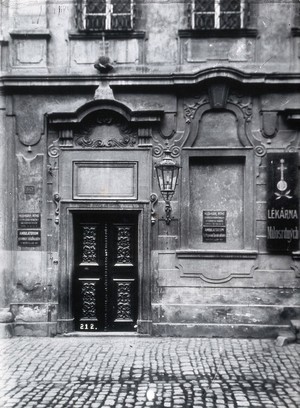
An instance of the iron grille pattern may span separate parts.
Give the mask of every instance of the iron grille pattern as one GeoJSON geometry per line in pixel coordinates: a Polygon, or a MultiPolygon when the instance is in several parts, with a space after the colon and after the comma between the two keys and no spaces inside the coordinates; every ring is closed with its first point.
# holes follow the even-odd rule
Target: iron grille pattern
{"type": "Polygon", "coordinates": [[[106,30],[124,31],[133,30],[133,17],[134,7],[133,0],[78,0],[77,7],[77,24],[80,29],[91,31],[104,31],[106,30]]]}
{"type": "Polygon", "coordinates": [[[118,282],[117,303],[117,314],[116,318],[119,319],[130,319],[132,318],[131,313],[131,283],[118,282]]]}
{"type": "Polygon", "coordinates": [[[220,28],[223,29],[233,29],[240,28],[241,26],[241,4],[240,0],[220,0],[220,28]]]}
{"type": "Polygon", "coordinates": [[[84,282],[82,286],[82,318],[91,319],[96,319],[96,290],[95,283],[91,282],[84,282]]]}
{"type": "Polygon", "coordinates": [[[117,246],[117,262],[123,264],[131,263],[131,228],[129,227],[118,227],[117,246]]]}
{"type": "Polygon", "coordinates": [[[211,30],[212,29],[237,29],[242,28],[243,22],[243,9],[242,4],[244,4],[244,0],[192,0],[192,28],[197,29],[211,30]]]}
{"type": "Polygon", "coordinates": [[[97,250],[96,243],[97,245],[96,238],[96,227],[92,226],[84,226],[83,229],[83,235],[82,240],[83,238],[82,251],[82,263],[93,263],[97,262],[97,255],[96,248],[97,250]]]}

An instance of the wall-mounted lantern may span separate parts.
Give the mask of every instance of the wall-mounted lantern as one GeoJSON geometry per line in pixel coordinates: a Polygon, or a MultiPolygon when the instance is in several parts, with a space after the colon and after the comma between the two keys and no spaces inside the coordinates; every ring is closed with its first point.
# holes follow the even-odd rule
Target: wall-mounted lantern
{"type": "Polygon", "coordinates": [[[171,151],[168,149],[164,150],[165,156],[163,160],[159,163],[155,165],[156,172],[160,190],[161,193],[166,205],[165,204],[166,219],[165,217],[166,224],[170,224],[171,220],[171,216],[172,208],[170,202],[175,192],[176,187],[179,173],[180,166],[172,160],[171,155],[171,151]]]}

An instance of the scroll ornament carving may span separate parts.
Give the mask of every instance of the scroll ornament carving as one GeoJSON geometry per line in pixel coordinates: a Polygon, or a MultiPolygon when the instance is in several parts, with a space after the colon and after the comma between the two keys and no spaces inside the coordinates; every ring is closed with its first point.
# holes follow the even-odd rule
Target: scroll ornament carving
{"type": "Polygon", "coordinates": [[[298,151],[297,147],[291,144],[289,145],[285,148],[285,152],[290,153],[296,153],[298,151]]]}
{"type": "Polygon", "coordinates": [[[193,104],[189,105],[188,104],[184,104],[184,114],[186,123],[190,124],[193,118],[194,118],[195,114],[199,107],[200,107],[204,104],[208,103],[209,101],[208,97],[206,96],[205,96],[197,102],[193,104]]]}
{"type": "Polygon", "coordinates": [[[233,92],[229,95],[227,102],[229,102],[239,107],[242,111],[246,122],[251,122],[252,116],[252,101],[250,97],[247,97],[243,95],[237,94],[233,92]]]}
{"type": "Polygon", "coordinates": [[[48,153],[49,157],[55,158],[59,157],[61,151],[59,146],[53,143],[54,144],[51,144],[48,148],[48,153]]]}
{"type": "Polygon", "coordinates": [[[117,126],[120,131],[120,139],[114,138],[106,140],[104,138],[98,139],[93,139],[91,135],[95,127],[95,125],[91,125],[86,127],[80,131],[80,135],[75,138],[75,144],[84,148],[107,148],[122,147],[120,148],[129,147],[134,147],[137,142],[137,131],[129,127],[127,122],[123,121],[117,117],[111,116],[98,116],[96,119],[96,125],[117,126]]]}
{"type": "Polygon", "coordinates": [[[131,283],[129,282],[120,282],[118,283],[117,302],[117,319],[131,319],[131,294],[130,296],[131,283]]]}
{"type": "MultiPolygon", "coordinates": [[[[153,149],[153,156],[157,158],[162,156],[164,154],[165,148],[161,144],[157,144],[153,149]]],[[[181,148],[175,145],[174,145],[172,146],[168,147],[171,152],[171,156],[174,158],[179,157],[181,152],[181,148]]]]}
{"type": "Polygon", "coordinates": [[[255,147],[254,151],[256,155],[256,156],[261,157],[265,156],[267,152],[267,150],[265,146],[261,144],[255,147]]]}

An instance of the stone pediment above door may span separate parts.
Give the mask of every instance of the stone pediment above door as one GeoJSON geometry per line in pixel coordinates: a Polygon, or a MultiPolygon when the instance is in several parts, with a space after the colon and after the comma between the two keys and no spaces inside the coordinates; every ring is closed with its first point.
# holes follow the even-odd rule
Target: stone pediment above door
{"type": "Polygon", "coordinates": [[[88,149],[117,148],[133,148],[141,146],[152,146],[152,129],[160,125],[164,112],[159,110],[154,110],[134,111],[124,104],[115,100],[94,100],[84,105],[74,112],[57,112],[48,114],[48,123],[50,131],[58,132],[58,138],[50,145],[48,150],[50,156],[58,155],[61,147],[69,148],[68,147],[88,149]]]}
{"type": "Polygon", "coordinates": [[[109,110],[101,110],[88,115],[74,131],[74,147],[91,148],[101,148],[110,147],[108,148],[119,147],[123,148],[130,147],[136,147],[138,144],[138,130],[135,124],[133,125],[129,122],[120,114],[109,110]]]}

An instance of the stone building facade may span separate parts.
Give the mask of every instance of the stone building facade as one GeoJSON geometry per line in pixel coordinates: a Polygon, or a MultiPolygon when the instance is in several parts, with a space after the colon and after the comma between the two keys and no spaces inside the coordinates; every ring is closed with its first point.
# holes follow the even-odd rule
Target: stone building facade
{"type": "Polygon", "coordinates": [[[300,107],[300,25],[298,1],[226,0],[9,0],[0,3],[0,131],[0,152],[1,328],[2,336],[19,335],[49,336],[76,331],[135,331],[149,335],[274,337],[300,315],[298,164],[300,107]]]}

